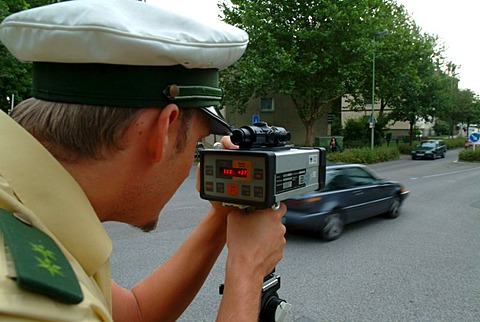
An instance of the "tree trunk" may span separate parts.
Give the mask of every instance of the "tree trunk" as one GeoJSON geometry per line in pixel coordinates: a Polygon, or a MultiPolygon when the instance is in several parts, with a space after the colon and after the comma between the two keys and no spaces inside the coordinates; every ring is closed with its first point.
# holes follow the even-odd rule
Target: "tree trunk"
{"type": "Polygon", "coordinates": [[[306,129],[306,133],[305,146],[309,147],[313,147],[314,145],[314,122],[307,122],[305,123],[304,124],[306,129]]]}
{"type": "Polygon", "coordinates": [[[409,122],[409,145],[412,146],[413,140],[413,136],[414,122],[409,122]]]}

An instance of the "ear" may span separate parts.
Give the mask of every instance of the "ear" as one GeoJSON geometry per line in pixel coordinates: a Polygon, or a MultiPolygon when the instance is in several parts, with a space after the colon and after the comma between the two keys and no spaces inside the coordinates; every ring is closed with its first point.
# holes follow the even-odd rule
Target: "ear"
{"type": "Polygon", "coordinates": [[[164,156],[166,150],[169,146],[169,131],[173,123],[178,119],[179,115],[179,109],[177,105],[173,104],[169,104],[161,110],[152,126],[152,134],[149,139],[148,146],[149,151],[153,162],[160,162],[164,156]]]}

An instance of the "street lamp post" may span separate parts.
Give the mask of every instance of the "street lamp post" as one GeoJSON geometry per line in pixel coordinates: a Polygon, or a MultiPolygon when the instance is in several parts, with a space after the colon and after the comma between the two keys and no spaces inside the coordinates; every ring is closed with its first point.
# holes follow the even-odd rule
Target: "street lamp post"
{"type": "Polygon", "coordinates": [[[373,35],[372,44],[372,50],[373,54],[372,61],[372,100],[371,115],[369,123],[371,130],[371,149],[374,149],[374,137],[375,119],[374,115],[375,93],[375,36],[381,36],[389,33],[387,29],[380,31],[375,31],[373,35]]]}
{"type": "Polygon", "coordinates": [[[7,114],[10,114],[13,110],[15,102],[15,96],[16,95],[12,94],[11,98],[8,96],[6,96],[6,99],[10,105],[10,107],[7,111],[7,114]]]}

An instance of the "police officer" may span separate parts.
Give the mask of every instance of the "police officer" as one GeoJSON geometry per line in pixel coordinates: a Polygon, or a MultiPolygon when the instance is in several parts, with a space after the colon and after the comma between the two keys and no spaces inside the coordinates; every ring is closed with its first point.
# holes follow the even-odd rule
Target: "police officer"
{"type": "Polygon", "coordinates": [[[263,279],[282,258],[285,229],[281,223],[285,208],[256,211],[246,216],[240,211],[213,203],[210,210],[185,242],[170,259],[129,291],[110,280],[109,257],[113,246],[101,222],[116,221],[131,224],[147,231],[154,228],[161,210],[189,173],[197,141],[211,133],[227,135],[229,127],[217,110],[224,94],[218,86],[218,71],[234,63],[244,52],[249,38],[244,32],[225,23],[207,21],[133,0],[83,0],[63,2],[24,11],[7,17],[0,26],[0,39],[18,60],[33,62],[33,96],[15,107],[11,118],[0,112],[0,310],[0,321],[175,321],[191,302],[208,275],[219,254],[226,244],[228,252],[225,268],[225,290],[218,314],[218,321],[257,321],[263,279]]]}

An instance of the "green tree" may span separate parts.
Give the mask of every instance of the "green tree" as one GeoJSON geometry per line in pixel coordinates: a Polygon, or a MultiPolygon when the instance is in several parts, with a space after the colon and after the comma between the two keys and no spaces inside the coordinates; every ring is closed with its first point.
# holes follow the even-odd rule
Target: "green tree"
{"type": "Polygon", "coordinates": [[[327,112],[331,110],[332,102],[358,87],[365,78],[365,61],[370,52],[370,36],[374,29],[375,23],[381,18],[378,13],[387,11],[386,3],[392,2],[379,0],[366,1],[348,0],[344,1],[332,0],[317,1],[305,0],[292,1],[288,0],[268,1],[232,0],[230,5],[225,3],[221,5],[225,20],[247,31],[250,38],[250,43],[244,56],[231,68],[222,73],[222,85],[226,91],[226,104],[230,109],[243,113],[249,99],[272,93],[280,93],[290,97],[306,130],[306,145],[313,145],[315,122],[327,112]]]}
{"type": "MultiPolygon", "coordinates": [[[[31,76],[31,64],[20,62],[12,56],[4,45],[0,43],[0,109],[7,112],[11,104],[8,100],[14,95],[15,104],[31,95],[31,85],[32,81],[31,76]]],[[[57,1],[51,0],[0,0],[0,20],[3,21],[3,19],[9,15],[27,9],[53,3],[57,1]]]]}
{"type": "Polygon", "coordinates": [[[403,72],[399,74],[397,80],[391,82],[389,86],[394,85],[396,88],[396,95],[392,87],[389,91],[388,106],[394,110],[387,117],[394,122],[399,121],[405,121],[409,123],[409,131],[410,145],[415,135],[414,130],[418,119],[431,120],[435,112],[436,105],[439,101],[438,94],[441,88],[441,84],[438,77],[438,65],[436,62],[439,58],[441,51],[437,51],[437,38],[428,34],[422,34],[418,27],[415,27],[410,30],[411,39],[403,46],[404,50],[401,54],[404,56],[403,72]]]}
{"type": "MultiPolygon", "coordinates": [[[[16,98],[21,98],[30,91],[31,78],[30,73],[30,65],[21,63],[11,55],[2,43],[0,46],[0,109],[6,111],[10,108],[10,104],[9,100],[12,94],[14,94],[16,98]]],[[[0,0],[0,18],[3,22],[4,18],[11,14],[28,8],[28,3],[23,0],[0,0]]]]}
{"type": "Polygon", "coordinates": [[[462,118],[462,111],[456,106],[458,94],[458,84],[459,80],[456,73],[457,65],[452,62],[448,62],[443,66],[444,68],[439,76],[441,84],[441,89],[438,94],[439,102],[436,107],[436,115],[448,124],[448,133],[451,138],[453,136],[455,124],[459,123],[462,118]]]}
{"type": "Polygon", "coordinates": [[[460,114],[459,119],[460,123],[464,125],[468,128],[472,124],[477,124],[480,117],[480,104],[478,96],[472,91],[468,89],[463,90],[459,90],[456,96],[455,102],[456,108],[460,114]]]}
{"type": "Polygon", "coordinates": [[[408,14],[403,6],[391,1],[385,1],[384,10],[378,10],[376,14],[376,27],[369,36],[371,40],[370,52],[365,61],[365,80],[360,87],[349,89],[351,109],[359,111],[371,108],[372,91],[375,90],[375,104],[379,104],[380,108],[377,112],[377,123],[375,129],[375,145],[381,144],[382,134],[392,122],[405,121],[410,124],[409,137],[413,139],[415,124],[419,119],[434,120],[435,110],[441,110],[446,103],[441,76],[441,70],[444,48],[438,42],[438,37],[427,33],[423,33],[421,29],[408,14]],[[375,83],[373,88],[373,63],[375,61],[375,83]],[[385,115],[386,106],[394,112],[385,115]],[[384,30],[388,33],[379,32],[384,30]]]}

